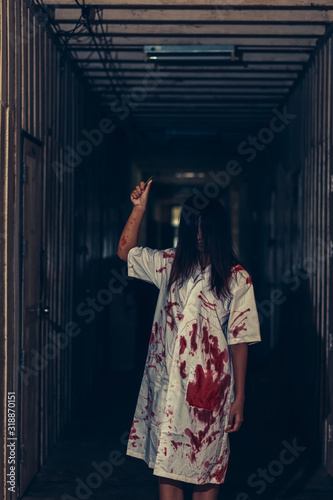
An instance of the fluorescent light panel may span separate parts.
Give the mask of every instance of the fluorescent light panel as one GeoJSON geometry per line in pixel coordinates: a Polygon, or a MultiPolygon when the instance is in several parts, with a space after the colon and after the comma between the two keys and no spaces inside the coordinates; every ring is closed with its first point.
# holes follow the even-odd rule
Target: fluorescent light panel
{"type": "Polygon", "coordinates": [[[171,62],[175,61],[184,62],[190,62],[195,61],[199,62],[216,61],[228,61],[239,60],[235,55],[236,49],[234,45],[145,45],[144,48],[145,58],[147,61],[158,62],[171,62]]]}

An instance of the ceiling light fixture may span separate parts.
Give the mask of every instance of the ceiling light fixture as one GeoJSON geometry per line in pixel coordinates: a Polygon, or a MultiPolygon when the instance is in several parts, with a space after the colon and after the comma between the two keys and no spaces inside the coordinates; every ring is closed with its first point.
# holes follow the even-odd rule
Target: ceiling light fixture
{"type": "Polygon", "coordinates": [[[191,64],[204,63],[223,63],[227,62],[242,61],[239,53],[234,45],[145,45],[144,48],[145,59],[147,62],[170,63],[187,63],[191,64]]]}
{"type": "Polygon", "coordinates": [[[205,173],[201,172],[178,172],[175,174],[176,178],[191,179],[197,178],[201,178],[205,177],[205,173]]]}

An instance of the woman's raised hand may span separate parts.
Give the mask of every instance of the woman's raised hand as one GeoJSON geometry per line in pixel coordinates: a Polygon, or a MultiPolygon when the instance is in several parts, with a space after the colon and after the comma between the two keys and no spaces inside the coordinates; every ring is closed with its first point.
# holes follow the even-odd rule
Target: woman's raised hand
{"type": "Polygon", "coordinates": [[[152,180],[150,180],[147,185],[145,189],[144,188],[145,184],[142,180],[140,183],[132,192],[130,196],[130,198],[134,206],[145,208],[147,203],[149,191],[151,186],[152,180]]]}

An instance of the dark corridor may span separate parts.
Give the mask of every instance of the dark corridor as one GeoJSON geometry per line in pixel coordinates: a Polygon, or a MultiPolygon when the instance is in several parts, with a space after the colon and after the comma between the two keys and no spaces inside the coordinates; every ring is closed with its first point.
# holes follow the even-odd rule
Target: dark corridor
{"type": "MultiPolygon", "coordinates": [[[[237,254],[252,277],[259,317],[262,342],[249,348],[244,419],[241,429],[230,437],[231,454],[225,483],[221,485],[219,498],[238,500],[329,500],[333,493],[333,317],[332,310],[333,202],[333,1],[279,0],[179,1],[135,0],[0,0],[1,53],[0,120],[0,316],[4,331],[0,338],[0,367],[2,446],[0,465],[1,497],[5,500],[60,500],[81,499],[158,500],[158,479],[144,461],[124,454],[143,373],[158,291],[155,286],[128,277],[126,264],[117,255],[118,241],[131,210],[130,193],[139,182],[153,176],[147,209],[140,229],[138,245],[158,249],[174,248],[177,243],[180,206],[191,193],[201,203],[208,199],[220,199],[227,210],[237,254]]],[[[184,484],[186,500],[191,498],[191,484],[184,484]]]]}

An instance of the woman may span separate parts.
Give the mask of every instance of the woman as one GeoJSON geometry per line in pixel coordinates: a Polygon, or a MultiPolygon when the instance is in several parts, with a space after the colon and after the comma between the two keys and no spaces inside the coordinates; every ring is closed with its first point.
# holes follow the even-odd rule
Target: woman
{"type": "Polygon", "coordinates": [[[219,485],[224,482],[229,458],[229,433],[238,431],[243,420],[244,393],[248,346],[261,341],[259,323],[251,277],[240,264],[234,253],[225,211],[221,203],[211,200],[202,208],[197,207],[196,196],[191,196],[182,207],[177,249],[156,250],[137,246],[138,231],[144,214],[152,181],[146,186],[142,181],[130,195],[134,207],[122,233],[117,254],[128,264],[128,275],[155,284],[160,290],[158,298],[143,377],[127,448],[127,454],[144,460],[159,478],[160,500],[183,500],[183,482],[194,484],[193,500],[212,500],[217,498],[219,485]]]}

